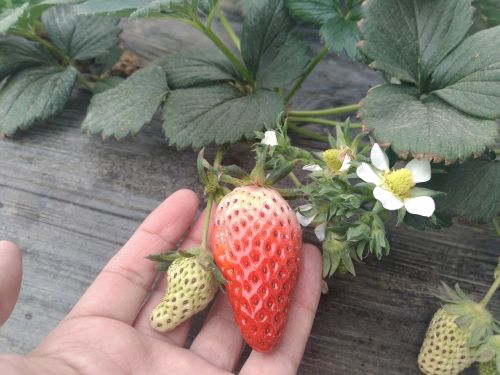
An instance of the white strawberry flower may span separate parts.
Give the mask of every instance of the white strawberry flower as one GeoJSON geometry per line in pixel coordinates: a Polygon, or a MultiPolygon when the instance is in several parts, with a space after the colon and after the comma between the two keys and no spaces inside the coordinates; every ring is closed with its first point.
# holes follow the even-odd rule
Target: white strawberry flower
{"type": "Polygon", "coordinates": [[[311,172],[317,172],[322,171],[322,168],[317,164],[310,164],[303,166],[303,170],[311,172]]]}
{"type": "Polygon", "coordinates": [[[277,137],[275,131],[270,130],[265,132],[264,137],[261,141],[262,144],[270,146],[277,146],[278,144],[277,137]]]}
{"type": "Polygon", "coordinates": [[[297,208],[296,216],[299,223],[304,227],[306,227],[310,225],[314,219],[316,215],[308,216],[303,215],[302,212],[306,212],[312,209],[312,205],[310,204],[304,204],[306,205],[302,205],[297,208]]]}
{"type": "MultiPolygon", "coordinates": [[[[300,212],[306,212],[312,209],[312,204],[306,204],[298,207],[297,209],[296,216],[298,221],[303,227],[307,227],[313,222],[317,215],[307,216],[304,215],[300,212]]],[[[326,233],[325,235],[326,229],[326,223],[323,223],[316,226],[314,232],[319,241],[323,242],[325,239],[326,233]]]]}
{"type": "Polygon", "coordinates": [[[415,194],[414,188],[417,183],[429,181],[431,177],[431,169],[430,162],[426,160],[413,159],[403,168],[395,170],[390,170],[388,157],[378,144],[374,144],[371,151],[371,162],[373,167],[368,164],[363,162],[357,169],[357,176],[368,183],[376,184],[373,193],[374,197],[379,200],[385,209],[390,210],[397,210],[403,207],[410,213],[422,216],[429,217],[433,215],[435,208],[435,203],[431,196],[419,195],[415,194]]]}

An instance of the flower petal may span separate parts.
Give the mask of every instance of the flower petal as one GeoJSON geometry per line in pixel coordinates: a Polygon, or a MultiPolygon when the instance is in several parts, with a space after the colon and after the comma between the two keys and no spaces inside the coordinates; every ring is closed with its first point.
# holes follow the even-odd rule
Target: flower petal
{"type": "Polygon", "coordinates": [[[343,161],[341,168],[338,170],[341,172],[347,171],[350,167],[351,158],[346,154],[343,161]]]}
{"type": "Polygon", "coordinates": [[[395,196],[389,191],[384,189],[379,186],[375,187],[375,188],[373,192],[374,197],[381,202],[384,208],[388,210],[397,210],[404,206],[404,204],[400,199],[395,196]]]}
{"type": "Polygon", "coordinates": [[[301,169],[312,172],[322,171],[322,169],[319,165],[315,164],[308,164],[310,165],[306,165],[301,169]]]}
{"type": "Polygon", "coordinates": [[[375,172],[371,167],[371,166],[364,162],[357,168],[356,172],[359,178],[366,182],[375,184],[375,185],[379,186],[382,182],[381,178],[375,172]]]}
{"type": "Polygon", "coordinates": [[[296,208],[300,211],[304,212],[312,209],[312,205],[310,204],[306,204],[299,206],[296,208]]]}
{"type": "Polygon", "coordinates": [[[434,212],[435,208],[435,202],[431,197],[427,196],[418,196],[420,197],[406,198],[404,201],[404,205],[407,211],[412,214],[428,217],[432,216],[434,212]]]}
{"type": "Polygon", "coordinates": [[[370,156],[372,164],[378,169],[384,171],[389,170],[389,160],[386,154],[380,147],[376,142],[371,149],[371,154],[370,156]]]}
{"type": "Polygon", "coordinates": [[[412,159],[404,168],[411,171],[414,183],[426,182],[431,179],[431,169],[430,162],[426,159],[412,159]]]}
{"type": "Polygon", "coordinates": [[[275,131],[266,131],[264,135],[264,137],[261,142],[262,144],[272,146],[277,146],[278,144],[278,143],[275,131]]]}
{"type": "Polygon", "coordinates": [[[310,225],[314,219],[315,217],[315,215],[311,216],[308,217],[303,215],[299,212],[296,212],[296,216],[299,223],[304,227],[306,227],[310,225]]]}
{"type": "Polygon", "coordinates": [[[315,228],[314,232],[316,236],[320,242],[323,242],[325,239],[326,223],[322,223],[315,228]]]}

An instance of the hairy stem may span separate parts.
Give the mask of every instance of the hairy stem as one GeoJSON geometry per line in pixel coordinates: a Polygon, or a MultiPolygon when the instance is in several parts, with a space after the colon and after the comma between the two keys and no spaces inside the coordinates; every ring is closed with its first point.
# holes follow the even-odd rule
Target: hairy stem
{"type": "Polygon", "coordinates": [[[94,93],[95,88],[95,84],[87,80],[83,75],[79,74],[77,76],[77,81],[83,86],[91,92],[94,93]]]}
{"type": "Polygon", "coordinates": [[[309,139],[328,143],[328,137],[314,132],[306,129],[301,128],[295,124],[289,122],[288,126],[289,130],[296,134],[297,134],[309,139]]]}
{"type": "Polygon", "coordinates": [[[353,104],[349,105],[318,110],[302,110],[290,111],[289,114],[290,116],[299,117],[320,117],[332,115],[336,115],[355,112],[359,110],[360,106],[359,104],[353,104]]]}
{"type": "Polygon", "coordinates": [[[228,148],[228,145],[221,145],[223,146],[219,147],[214,158],[214,160],[213,167],[217,169],[221,165],[223,158],[224,155],[228,148]]]}
{"type": "Polygon", "coordinates": [[[288,200],[298,199],[303,198],[305,197],[305,193],[298,189],[276,189],[280,194],[282,197],[288,200]]]}
{"type": "Polygon", "coordinates": [[[203,249],[207,249],[208,241],[209,226],[210,222],[211,214],[214,200],[214,196],[215,195],[211,194],[208,196],[207,205],[205,211],[205,215],[204,219],[203,230],[201,246],[203,249]]]}
{"type": "Polygon", "coordinates": [[[480,304],[482,307],[486,307],[495,293],[496,291],[500,286],[500,277],[497,277],[482,300],[481,299],[480,304]]]}
{"type": "Polygon", "coordinates": [[[296,80],[290,91],[286,97],[285,102],[289,102],[296,93],[300,88],[305,80],[319,63],[327,54],[329,50],[324,46],[317,54],[309,63],[306,68],[304,72],[300,77],[300,78],[296,80]]]}
{"type": "Polygon", "coordinates": [[[218,5],[217,11],[217,15],[222,25],[232,42],[239,51],[241,50],[240,41],[239,37],[237,35],[229,22],[226,17],[222,9],[218,5]]]}
{"type": "Polygon", "coordinates": [[[240,73],[250,84],[254,85],[254,80],[253,78],[247,69],[243,64],[233,53],[219,37],[209,28],[198,20],[195,24],[197,29],[204,33],[214,44],[231,62],[234,66],[240,73]]]}
{"type": "Polygon", "coordinates": [[[48,50],[49,50],[52,55],[63,62],[70,65],[75,65],[74,61],[72,59],[62,52],[51,43],[48,41],[38,36],[34,31],[32,32],[23,33],[23,36],[28,39],[35,41],[39,43],[48,50]]]}
{"type": "Polygon", "coordinates": [[[301,182],[293,172],[290,172],[288,176],[292,181],[297,188],[301,188],[303,186],[301,182]]]}
{"type": "MultiPolygon", "coordinates": [[[[292,116],[288,118],[288,120],[294,123],[313,123],[332,127],[336,127],[337,125],[342,126],[347,125],[343,122],[329,120],[320,118],[312,117],[292,117],[292,116]]],[[[349,128],[361,128],[361,124],[359,123],[351,123],[349,128]]]]}

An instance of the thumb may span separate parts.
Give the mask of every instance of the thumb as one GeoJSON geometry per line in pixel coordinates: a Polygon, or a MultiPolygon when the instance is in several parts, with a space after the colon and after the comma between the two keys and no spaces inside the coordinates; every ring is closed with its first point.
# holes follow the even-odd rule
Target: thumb
{"type": "Polygon", "coordinates": [[[15,244],[7,241],[0,241],[0,326],[8,319],[16,303],[21,285],[22,273],[22,263],[21,252],[15,244]]]}

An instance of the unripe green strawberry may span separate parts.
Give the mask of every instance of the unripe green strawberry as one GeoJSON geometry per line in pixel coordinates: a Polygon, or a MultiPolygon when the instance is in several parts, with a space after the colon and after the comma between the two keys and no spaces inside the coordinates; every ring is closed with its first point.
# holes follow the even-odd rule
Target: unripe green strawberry
{"type": "Polygon", "coordinates": [[[263,352],[269,352],[277,346],[283,333],[292,294],[300,268],[301,230],[293,210],[276,190],[252,185],[237,188],[223,198],[217,208],[211,233],[211,246],[215,261],[226,280],[227,295],[231,304],[236,322],[244,339],[253,349],[263,352]]]}
{"type": "Polygon", "coordinates": [[[162,332],[166,332],[174,329],[180,324],[205,308],[215,296],[218,288],[218,283],[212,271],[199,263],[199,260],[197,256],[185,257],[181,256],[172,262],[167,272],[168,282],[164,297],[151,313],[150,320],[151,326],[156,330],[162,332]]]}
{"type": "Polygon", "coordinates": [[[493,334],[493,329],[496,324],[492,316],[483,305],[472,300],[465,295],[457,285],[454,290],[443,284],[445,293],[440,297],[448,303],[438,310],[431,321],[418,358],[418,363],[422,372],[427,375],[457,375],[470,366],[475,362],[478,346],[493,334]]]}
{"type": "Polygon", "coordinates": [[[444,309],[440,308],[435,314],[430,324],[418,358],[418,363],[421,370],[424,374],[431,375],[453,375],[458,374],[471,365],[474,360],[473,356],[474,352],[466,345],[470,335],[466,332],[462,331],[455,321],[458,316],[450,314],[444,309]]]}
{"type": "Polygon", "coordinates": [[[495,359],[489,361],[488,362],[480,363],[479,368],[479,375],[497,375],[500,373],[497,368],[495,359]]]}

